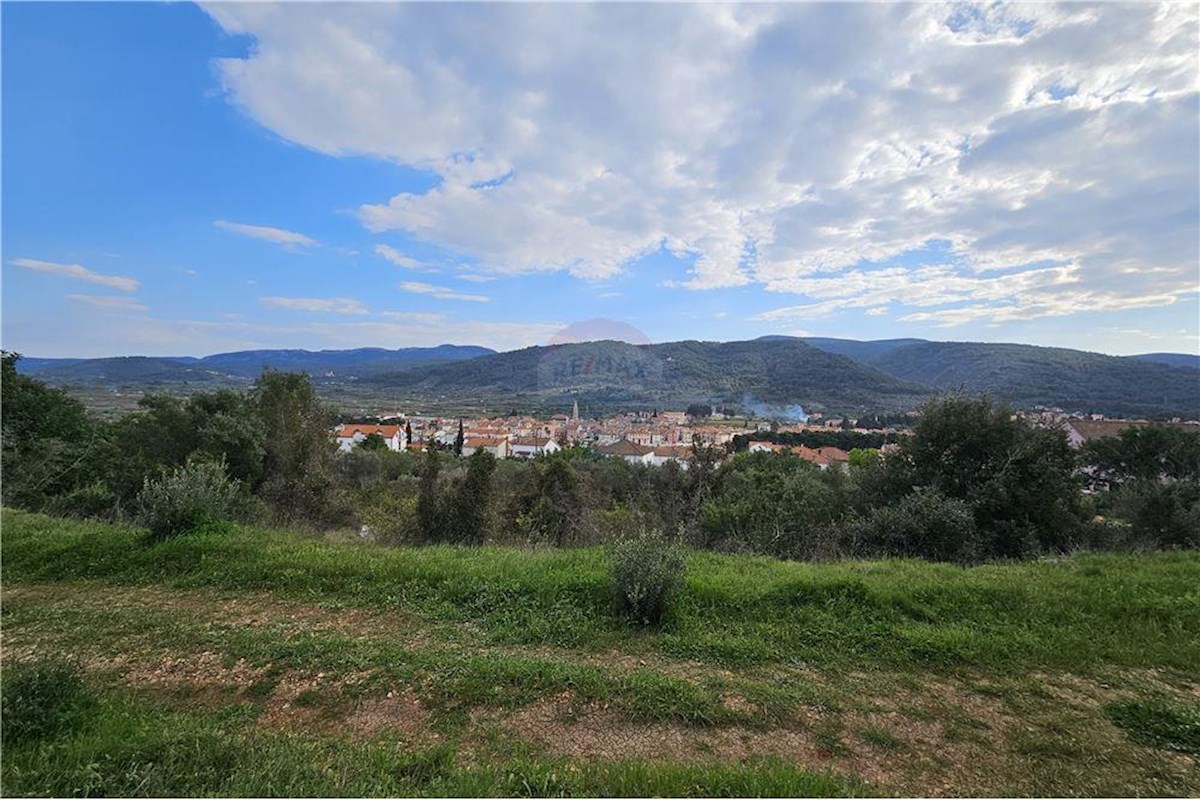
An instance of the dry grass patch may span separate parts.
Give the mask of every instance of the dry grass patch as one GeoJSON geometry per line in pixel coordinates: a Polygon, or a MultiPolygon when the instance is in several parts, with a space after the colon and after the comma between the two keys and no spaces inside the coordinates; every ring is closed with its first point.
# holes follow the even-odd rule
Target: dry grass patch
{"type": "Polygon", "coordinates": [[[74,607],[107,611],[126,611],[144,608],[178,611],[190,617],[203,618],[208,627],[224,626],[279,629],[282,633],[313,632],[352,633],[380,638],[405,638],[397,633],[417,628],[417,620],[411,615],[398,612],[373,612],[360,609],[315,605],[281,599],[267,592],[240,592],[234,595],[205,591],[151,587],[123,587],[81,582],[65,587],[61,584],[27,584],[3,588],[4,601],[24,600],[53,604],[66,602],[74,607]]]}
{"type": "Polygon", "coordinates": [[[347,729],[355,738],[369,738],[384,733],[400,733],[408,742],[433,743],[440,739],[439,734],[430,727],[431,717],[412,688],[408,687],[400,691],[389,691],[385,697],[365,699],[359,702],[346,720],[347,729]]]}

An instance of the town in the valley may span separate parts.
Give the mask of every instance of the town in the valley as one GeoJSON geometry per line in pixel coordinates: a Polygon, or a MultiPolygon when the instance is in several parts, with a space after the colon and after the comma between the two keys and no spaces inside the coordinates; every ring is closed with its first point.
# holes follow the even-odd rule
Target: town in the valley
{"type": "MultiPolygon", "coordinates": [[[[700,445],[731,453],[736,436],[745,441],[747,452],[790,453],[823,469],[848,467],[854,447],[816,446],[775,442],[776,434],[845,432],[844,441],[865,443],[861,449],[888,451],[896,447],[895,438],[906,434],[919,415],[914,411],[882,418],[875,415],[859,418],[805,414],[802,420],[784,421],[743,416],[712,406],[693,406],[686,410],[659,410],[624,412],[598,419],[582,418],[576,402],[569,412],[546,416],[448,417],[392,412],[339,424],[332,432],[340,452],[347,452],[372,440],[392,451],[423,451],[431,446],[466,456],[482,449],[497,458],[531,459],[570,447],[587,447],[604,456],[624,459],[630,463],[661,466],[671,462],[686,470],[700,445]]],[[[1067,413],[1060,409],[1041,408],[1016,413],[1036,425],[1063,428],[1072,447],[1077,449],[1090,439],[1116,435],[1128,428],[1151,424],[1148,420],[1107,418],[1100,414],[1067,413]]],[[[1200,428],[1200,423],[1174,420],[1170,424],[1200,428]]]]}

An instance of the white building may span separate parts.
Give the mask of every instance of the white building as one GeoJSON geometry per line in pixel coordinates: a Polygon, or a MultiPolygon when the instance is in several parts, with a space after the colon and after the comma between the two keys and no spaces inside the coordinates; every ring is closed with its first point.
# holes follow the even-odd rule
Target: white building
{"type": "Polygon", "coordinates": [[[683,469],[687,469],[690,465],[690,460],[694,454],[692,446],[688,445],[665,445],[656,447],[645,458],[648,463],[657,466],[662,466],[672,461],[676,463],[683,469]]]}
{"type": "Polygon", "coordinates": [[[408,444],[403,426],[397,425],[362,424],[342,424],[335,430],[335,438],[340,452],[346,452],[365,441],[369,435],[378,435],[382,437],[389,450],[400,451],[406,449],[408,444]]]}
{"type": "Polygon", "coordinates": [[[559,451],[561,447],[553,437],[545,436],[515,437],[510,440],[510,454],[514,457],[530,459],[542,454],[547,454],[559,451]]]}
{"type": "Polygon", "coordinates": [[[466,457],[481,449],[485,450],[498,459],[506,458],[509,454],[508,439],[500,437],[470,437],[465,439],[462,452],[462,456],[466,457]]]}

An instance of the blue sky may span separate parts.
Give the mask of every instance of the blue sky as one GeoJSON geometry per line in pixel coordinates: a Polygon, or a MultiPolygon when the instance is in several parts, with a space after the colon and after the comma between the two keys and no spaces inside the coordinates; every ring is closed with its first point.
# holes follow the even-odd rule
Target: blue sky
{"type": "Polygon", "coordinates": [[[547,342],[564,325],[601,316],[633,325],[653,340],[750,338],[770,333],[1025,342],[1120,353],[1198,351],[1200,89],[1196,7],[801,5],[792,6],[274,5],[18,4],[3,5],[3,347],[36,356],[189,355],[261,347],[421,346],[449,342],[510,348],[547,342]]]}

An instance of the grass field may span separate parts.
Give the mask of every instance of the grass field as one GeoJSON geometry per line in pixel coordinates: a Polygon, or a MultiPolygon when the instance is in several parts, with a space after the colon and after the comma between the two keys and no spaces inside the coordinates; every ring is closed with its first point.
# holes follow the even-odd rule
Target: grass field
{"type": "Polygon", "coordinates": [[[139,530],[5,510],[3,514],[3,658],[6,676],[29,664],[65,657],[81,667],[88,701],[54,734],[5,744],[2,774],[4,794],[281,795],[813,795],[878,794],[1196,795],[1200,781],[1200,554],[1079,555],[1059,560],[962,568],[907,561],[802,564],[694,552],[685,584],[659,632],[634,631],[616,615],[604,551],[434,547],[390,550],[274,531],[239,529],[145,546],[139,530]]]}

